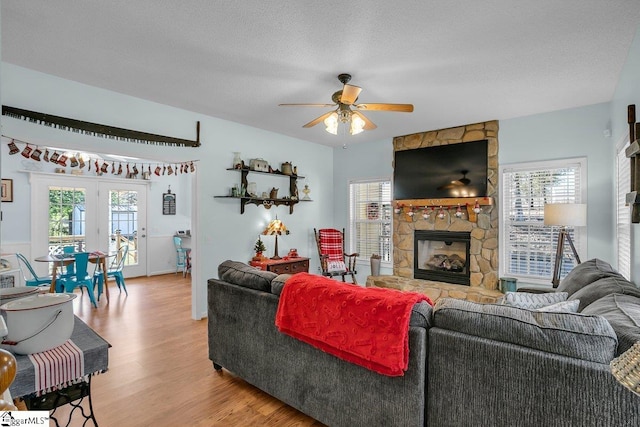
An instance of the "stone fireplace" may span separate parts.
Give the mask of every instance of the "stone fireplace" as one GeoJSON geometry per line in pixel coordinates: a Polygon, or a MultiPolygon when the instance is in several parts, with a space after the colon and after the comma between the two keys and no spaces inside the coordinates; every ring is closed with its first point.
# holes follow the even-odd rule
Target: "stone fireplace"
{"type": "Polygon", "coordinates": [[[491,302],[501,295],[498,288],[498,121],[485,122],[397,137],[393,139],[394,151],[415,149],[448,144],[460,144],[484,139],[488,140],[487,177],[487,195],[474,201],[461,201],[454,199],[434,199],[414,201],[396,201],[395,212],[393,220],[393,276],[376,276],[367,281],[367,286],[383,286],[409,290],[419,290],[429,295],[432,299],[447,296],[485,302],[491,302]],[[458,282],[445,281],[440,277],[424,279],[417,278],[414,271],[416,261],[414,236],[417,231],[427,231],[465,233],[469,235],[468,283],[463,286],[458,282]],[[410,204],[417,201],[419,206],[410,204]]]}

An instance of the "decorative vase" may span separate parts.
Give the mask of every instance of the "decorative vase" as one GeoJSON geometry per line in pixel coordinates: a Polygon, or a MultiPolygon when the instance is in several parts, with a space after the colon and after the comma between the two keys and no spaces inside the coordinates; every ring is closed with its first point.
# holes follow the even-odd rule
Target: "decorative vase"
{"type": "Polygon", "coordinates": [[[233,165],[234,168],[236,169],[240,169],[242,166],[241,153],[239,152],[234,152],[233,165]]]}
{"type": "Polygon", "coordinates": [[[286,162],[281,164],[281,172],[286,175],[291,175],[293,174],[292,165],[290,162],[286,162]]]}

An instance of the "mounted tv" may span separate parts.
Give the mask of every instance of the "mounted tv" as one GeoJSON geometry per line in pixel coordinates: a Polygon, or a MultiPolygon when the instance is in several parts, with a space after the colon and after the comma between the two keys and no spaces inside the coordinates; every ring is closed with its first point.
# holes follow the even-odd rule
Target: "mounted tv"
{"type": "Polygon", "coordinates": [[[396,151],[394,157],[394,167],[393,196],[395,200],[448,198],[469,197],[485,197],[487,192],[488,140],[481,140],[472,142],[460,143],[400,151],[396,151]]]}

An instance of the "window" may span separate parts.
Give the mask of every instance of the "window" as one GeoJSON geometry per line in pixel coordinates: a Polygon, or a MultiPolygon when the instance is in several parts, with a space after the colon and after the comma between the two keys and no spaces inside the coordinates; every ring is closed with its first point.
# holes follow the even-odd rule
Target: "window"
{"type": "Polygon", "coordinates": [[[358,252],[360,259],[369,259],[373,253],[381,256],[381,261],[389,262],[391,258],[392,221],[391,182],[388,178],[368,181],[355,181],[350,183],[350,253],[358,252]]]}
{"type": "MultiPolygon", "coordinates": [[[[586,167],[586,159],[568,159],[559,161],[552,161],[512,165],[501,169],[501,201],[502,205],[501,218],[501,269],[504,275],[520,277],[531,282],[549,283],[553,273],[559,226],[544,226],[544,204],[549,203],[585,203],[586,167]]],[[[586,256],[586,237],[584,227],[575,230],[571,227],[567,227],[579,255],[586,256]]],[[[562,278],[577,264],[566,245],[562,267],[561,276],[562,278]]]]}
{"type": "Polygon", "coordinates": [[[616,219],[617,253],[617,271],[626,278],[630,278],[631,266],[631,233],[630,221],[631,207],[626,205],[626,195],[630,190],[630,182],[631,178],[630,171],[630,161],[625,154],[625,149],[629,146],[628,142],[620,148],[617,154],[616,167],[617,184],[616,186],[617,202],[616,219]]]}

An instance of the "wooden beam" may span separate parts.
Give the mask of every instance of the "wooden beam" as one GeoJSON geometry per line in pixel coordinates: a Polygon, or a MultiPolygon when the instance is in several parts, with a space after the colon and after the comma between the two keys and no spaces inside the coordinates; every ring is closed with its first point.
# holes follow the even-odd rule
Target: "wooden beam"
{"type": "Polygon", "coordinates": [[[190,140],[155,134],[99,124],[73,119],[2,105],[2,115],[31,122],[37,124],[56,128],[62,130],[82,133],[87,135],[129,142],[142,143],[163,146],[181,146],[198,147],[201,145],[200,140],[200,121],[196,125],[196,140],[190,140]]]}

